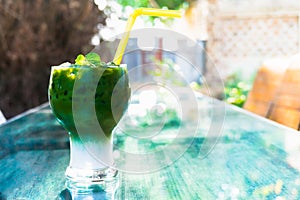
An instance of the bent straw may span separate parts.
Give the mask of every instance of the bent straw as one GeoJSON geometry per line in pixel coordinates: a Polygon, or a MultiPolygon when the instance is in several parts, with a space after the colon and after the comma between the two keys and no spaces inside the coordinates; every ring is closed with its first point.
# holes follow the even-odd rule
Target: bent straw
{"type": "Polygon", "coordinates": [[[174,10],[166,10],[151,8],[139,8],[135,10],[134,11],[130,16],[128,20],[126,25],[125,32],[123,35],[119,44],[115,55],[113,61],[116,65],[120,65],[123,55],[127,45],[130,33],[131,30],[134,24],[136,18],[141,15],[157,16],[172,17],[180,18],[182,15],[180,11],[174,10]]]}

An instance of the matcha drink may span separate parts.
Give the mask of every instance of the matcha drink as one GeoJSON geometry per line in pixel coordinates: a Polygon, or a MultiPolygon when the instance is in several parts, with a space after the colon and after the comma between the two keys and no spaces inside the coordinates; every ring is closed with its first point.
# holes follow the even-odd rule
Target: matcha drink
{"type": "Polygon", "coordinates": [[[75,64],[65,63],[59,66],[52,67],[49,88],[49,98],[51,107],[54,114],[62,126],[69,132],[70,140],[70,163],[66,172],[67,180],[67,188],[79,191],[83,189],[89,188],[93,189],[94,185],[103,181],[103,177],[111,180],[116,174],[116,170],[107,172],[113,164],[112,153],[112,131],[119,121],[126,109],[130,94],[126,65],[121,65],[117,66],[112,63],[107,64],[100,61],[100,57],[94,53],[90,53],[85,57],[81,55],[77,57],[75,64]],[[90,183],[90,186],[85,185],[90,183]]]}

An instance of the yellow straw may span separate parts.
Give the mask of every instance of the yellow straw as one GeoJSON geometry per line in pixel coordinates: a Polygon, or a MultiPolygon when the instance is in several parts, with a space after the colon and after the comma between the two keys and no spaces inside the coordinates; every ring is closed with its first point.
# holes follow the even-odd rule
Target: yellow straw
{"type": "Polygon", "coordinates": [[[166,10],[151,8],[139,8],[135,10],[134,11],[130,16],[127,22],[125,31],[119,44],[115,55],[113,61],[116,65],[120,65],[121,61],[127,45],[130,33],[131,30],[134,24],[136,17],[138,17],[140,15],[158,16],[171,17],[176,17],[178,18],[182,16],[180,11],[174,10],[166,10]]]}

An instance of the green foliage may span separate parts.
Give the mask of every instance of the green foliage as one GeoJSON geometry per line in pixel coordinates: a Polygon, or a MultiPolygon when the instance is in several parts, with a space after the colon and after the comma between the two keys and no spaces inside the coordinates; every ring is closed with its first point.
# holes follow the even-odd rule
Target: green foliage
{"type": "MultiPolygon", "coordinates": [[[[132,7],[134,9],[143,7],[148,8],[164,8],[172,10],[187,9],[191,2],[195,1],[197,0],[133,0],[135,1],[127,0],[117,0],[118,3],[124,8],[128,6],[132,7]]],[[[145,22],[153,24],[155,19],[160,17],[148,16],[141,16],[145,22]]],[[[160,18],[161,22],[167,25],[171,23],[175,19],[171,18],[160,18]]]]}
{"type": "Polygon", "coordinates": [[[132,8],[148,7],[152,7],[157,6],[161,8],[175,9],[175,10],[180,8],[184,5],[183,4],[187,2],[186,0],[151,0],[153,1],[147,0],[133,0],[135,1],[127,0],[117,0],[118,3],[124,7],[129,6],[134,7],[132,8]]]}
{"type": "Polygon", "coordinates": [[[182,5],[187,1],[183,0],[156,0],[157,4],[162,8],[163,7],[167,7],[169,9],[178,9],[182,7],[182,5]]]}
{"type": "Polygon", "coordinates": [[[241,78],[239,78],[238,74],[235,74],[231,76],[227,78],[227,79],[225,82],[225,101],[228,103],[235,105],[242,108],[245,102],[249,91],[251,87],[251,83],[241,80],[241,78]]]}
{"type": "Polygon", "coordinates": [[[151,7],[150,2],[147,0],[132,0],[134,1],[130,0],[117,0],[118,3],[124,7],[129,6],[130,6],[134,8],[147,7],[151,7]]]}
{"type": "Polygon", "coordinates": [[[183,86],[186,84],[184,80],[180,79],[179,78],[178,74],[182,73],[178,70],[175,69],[178,67],[176,63],[170,59],[164,59],[161,61],[154,59],[153,58],[153,63],[157,64],[156,65],[156,69],[147,71],[147,73],[153,76],[160,78],[161,81],[164,81],[161,83],[165,84],[168,82],[178,86],[183,86]]]}
{"type": "Polygon", "coordinates": [[[202,89],[202,85],[201,85],[198,83],[194,81],[192,82],[191,82],[189,86],[190,86],[192,90],[196,91],[200,91],[202,89]]]}

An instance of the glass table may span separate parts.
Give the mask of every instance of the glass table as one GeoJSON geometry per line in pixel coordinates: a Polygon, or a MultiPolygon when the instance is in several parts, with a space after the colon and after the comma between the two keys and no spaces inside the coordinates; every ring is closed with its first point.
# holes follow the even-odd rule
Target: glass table
{"type": "MultiPolygon", "coordinates": [[[[184,151],[175,156],[168,162],[163,162],[171,156],[163,153],[171,151],[160,151],[146,163],[137,163],[138,166],[154,166],[144,173],[134,173],[134,170],[121,170],[119,175],[120,179],[119,185],[115,195],[115,199],[252,199],[300,199],[300,136],[298,132],[238,108],[201,95],[197,98],[198,114],[198,120],[196,124],[191,118],[178,125],[161,128],[159,136],[150,139],[140,139],[134,126],[125,129],[116,129],[114,143],[119,147],[119,151],[138,152],[157,151],[165,148],[175,150],[185,145],[184,151]],[[183,134],[171,135],[181,128],[183,134]],[[154,161],[163,165],[152,165],[154,161]],[[129,133],[134,131],[135,137],[129,133]],[[174,137],[180,138],[174,142],[174,137]]],[[[47,103],[9,120],[0,127],[0,199],[72,199],[64,184],[65,180],[64,173],[69,161],[69,147],[67,133],[58,123],[55,119],[47,103]]],[[[118,153],[115,159],[125,166],[134,162],[118,153]]],[[[78,196],[74,199],[105,199],[105,194],[98,194],[89,196],[78,196]]]]}

